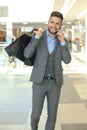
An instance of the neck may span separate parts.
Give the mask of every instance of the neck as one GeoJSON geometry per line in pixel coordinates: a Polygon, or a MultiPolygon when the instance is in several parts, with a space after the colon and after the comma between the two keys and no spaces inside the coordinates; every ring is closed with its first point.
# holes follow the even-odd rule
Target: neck
{"type": "Polygon", "coordinates": [[[55,36],[55,34],[49,33],[50,35],[50,37],[54,38],[55,36]]]}
{"type": "Polygon", "coordinates": [[[49,28],[48,31],[51,38],[53,38],[57,35],[54,33],[54,34],[49,31],[49,28]]]}

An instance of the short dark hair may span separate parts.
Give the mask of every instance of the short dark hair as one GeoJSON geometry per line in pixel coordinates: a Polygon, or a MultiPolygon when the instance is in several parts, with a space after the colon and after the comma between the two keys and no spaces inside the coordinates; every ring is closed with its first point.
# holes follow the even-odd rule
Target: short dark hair
{"type": "Polygon", "coordinates": [[[50,16],[51,17],[55,16],[56,17],[61,18],[59,19],[63,20],[63,14],[58,11],[53,11],[50,16]]]}

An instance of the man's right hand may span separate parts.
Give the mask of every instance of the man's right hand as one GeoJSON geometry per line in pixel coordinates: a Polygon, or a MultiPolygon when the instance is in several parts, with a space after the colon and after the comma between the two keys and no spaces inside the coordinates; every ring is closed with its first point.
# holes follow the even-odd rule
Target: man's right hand
{"type": "Polygon", "coordinates": [[[41,37],[43,33],[43,29],[42,28],[38,28],[38,29],[34,31],[35,36],[39,38],[41,37]]]}

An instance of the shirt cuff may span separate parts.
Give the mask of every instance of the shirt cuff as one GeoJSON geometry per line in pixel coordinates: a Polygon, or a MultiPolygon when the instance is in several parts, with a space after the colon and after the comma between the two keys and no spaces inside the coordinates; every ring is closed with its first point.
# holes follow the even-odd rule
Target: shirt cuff
{"type": "Polygon", "coordinates": [[[65,46],[66,44],[66,42],[61,42],[61,44],[60,42],[61,46],[65,46]]]}

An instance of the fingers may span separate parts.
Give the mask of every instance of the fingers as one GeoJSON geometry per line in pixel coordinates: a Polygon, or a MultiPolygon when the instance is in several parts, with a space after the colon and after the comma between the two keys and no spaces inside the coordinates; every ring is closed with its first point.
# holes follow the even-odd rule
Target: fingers
{"type": "Polygon", "coordinates": [[[60,36],[64,35],[62,31],[60,30],[58,30],[57,33],[58,36],[60,36]]]}
{"type": "Polygon", "coordinates": [[[64,34],[60,29],[59,31],[58,29],[57,36],[61,42],[64,42],[64,34]]]}
{"type": "Polygon", "coordinates": [[[35,35],[38,35],[36,36],[41,37],[43,33],[43,29],[41,28],[36,29],[38,30],[34,30],[35,35]]]}

